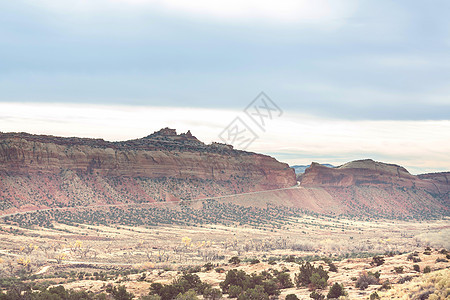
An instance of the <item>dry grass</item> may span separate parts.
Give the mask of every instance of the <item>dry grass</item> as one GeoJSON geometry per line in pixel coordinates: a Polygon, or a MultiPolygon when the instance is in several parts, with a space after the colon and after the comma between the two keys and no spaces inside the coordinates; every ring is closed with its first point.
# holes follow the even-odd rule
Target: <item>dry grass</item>
{"type": "MultiPolygon", "coordinates": [[[[206,225],[202,226],[169,226],[145,227],[74,225],[54,224],[54,229],[42,228],[22,228],[0,225],[0,252],[2,276],[9,276],[9,265],[16,271],[25,266],[17,264],[17,258],[30,258],[30,273],[51,274],[56,271],[94,271],[102,267],[133,268],[141,270],[138,274],[107,281],[84,279],[68,283],[63,279],[54,279],[69,288],[90,290],[94,292],[104,291],[107,284],[123,284],[137,296],[148,293],[150,282],[170,283],[178,274],[176,269],[190,265],[202,265],[209,261],[228,270],[235,267],[227,265],[227,259],[238,254],[242,258],[258,258],[263,262],[252,265],[244,263],[237,267],[249,273],[271,269],[289,269],[292,279],[298,270],[298,264],[285,262],[280,259],[289,255],[302,256],[313,255],[334,257],[355,252],[383,253],[389,251],[410,252],[418,249],[421,262],[417,263],[422,271],[428,265],[434,271],[440,268],[448,268],[450,263],[435,261],[445,256],[433,250],[430,256],[423,254],[426,245],[439,245],[439,239],[426,241],[422,238],[425,234],[429,237],[438,236],[448,227],[448,220],[421,222],[385,221],[369,222],[304,215],[274,231],[243,226],[206,225]],[[277,264],[271,266],[267,261],[269,257],[279,258],[277,264]],[[54,259],[62,253],[66,256],[60,264],[54,259]],[[146,280],[138,281],[144,272],[146,280]],[[33,245],[23,249],[21,245],[33,245]],[[82,262],[83,266],[72,265],[82,262]]],[[[408,294],[415,295],[431,290],[438,298],[449,291],[449,270],[443,270],[424,275],[413,270],[413,262],[407,259],[407,253],[385,258],[386,262],[378,267],[370,266],[370,258],[357,258],[335,261],[338,271],[330,273],[329,285],[337,281],[345,286],[349,299],[367,299],[372,292],[379,289],[381,285],[372,285],[364,291],[356,289],[353,279],[363,272],[381,272],[381,283],[388,279],[394,288],[384,293],[378,291],[385,299],[404,296],[408,294]],[[398,283],[406,275],[414,278],[412,282],[398,283]],[[399,266],[404,266],[404,274],[398,274],[392,270],[399,266]]],[[[201,279],[215,286],[225,278],[225,274],[212,271],[197,273],[201,279]]],[[[282,291],[281,298],[291,293],[307,299],[310,293],[308,289],[291,288],[282,291]]],[[[327,267],[323,261],[313,263],[327,267]]]]}
{"type": "Polygon", "coordinates": [[[410,282],[402,285],[397,286],[386,292],[380,294],[381,299],[427,299],[431,300],[448,299],[450,298],[450,270],[449,268],[432,272],[414,279],[410,282]]]}

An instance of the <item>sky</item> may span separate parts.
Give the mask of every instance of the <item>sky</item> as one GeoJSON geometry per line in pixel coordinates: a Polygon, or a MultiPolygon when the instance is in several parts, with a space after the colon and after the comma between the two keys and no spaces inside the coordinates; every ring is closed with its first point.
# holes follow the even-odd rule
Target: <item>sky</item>
{"type": "Polygon", "coordinates": [[[117,140],[141,137],[167,126],[177,128],[179,132],[191,131],[205,142],[220,141],[220,133],[238,116],[253,129],[258,138],[246,149],[271,155],[290,164],[308,164],[312,161],[339,164],[355,159],[367,158],[404,165],[411,173],[450,171],[450,1],[398,1],[308,0],[248,1],[118,0],[0,0],[0,132],[20,131],[68,136],[83,136],[117,140]],[[272,119],[262,131],[242,112],[262,90],[283,110],[281,116],[272,119]]]}

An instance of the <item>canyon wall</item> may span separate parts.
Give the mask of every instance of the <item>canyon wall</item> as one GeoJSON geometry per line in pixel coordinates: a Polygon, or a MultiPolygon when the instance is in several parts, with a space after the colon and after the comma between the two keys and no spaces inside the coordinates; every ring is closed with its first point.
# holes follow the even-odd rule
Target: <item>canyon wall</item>
{"type": "MultiPolygon", "coordinates": [[[[347,163],[339,167],[331,168],[314,163],[305,171],[301,178],[301,187],[308,189],[319,189],[331,196],[335,203],[334,206],[348,213],[356,215],[364,215],[370,212],[375,215],[392,216],[396,215],[432,217],[433,216],[446,215],[450,214],[450,185],[448,180],[450,173],[446,172],[442,173],[426,174],[416,176],[411,174],[403,167],[397,165],[384,163],[367,159],[347,163]]],[[[317,199],[316,203],[320,203],[322,199],[317,199]]],[[[327,206],[322,208],[327,210],[327,206]]]]}
{"type": "Polygon", "coordinates": [[[301,181],[299,186],[288,189],[262,192],[255,194],[246,194],[223,198],[219,200],[245,206],[265,208],[270,205],[277,206],[281,205],[290,208],[336,216],[342,215],[365,219],[381,218],[408,219],[415,218],[420,219],[439,218],[450,215],[450,197],[449,172],[418,175],[414,176],[401,166],[379,162],[368,159],[350,162],[335,168],[325,166],[314,163],[299,177],[301,181]]]}
{"type": "Polygon", "coordinates": [[[229,145],[214,143],[207,146],[189,133],[178,134],[172,129],[165,128],[141,139],[119,142],[109,142],[98,139],[66,138],[18,133],[0,133],[0,199],[3,203],[3,209],[26,206],[76,205],[80,204],[161,201],[187,199],[191,198],[289,187],[296,184],[294,171],[287,164],[281,163],[269,156],[236,150],[229,145]]]}

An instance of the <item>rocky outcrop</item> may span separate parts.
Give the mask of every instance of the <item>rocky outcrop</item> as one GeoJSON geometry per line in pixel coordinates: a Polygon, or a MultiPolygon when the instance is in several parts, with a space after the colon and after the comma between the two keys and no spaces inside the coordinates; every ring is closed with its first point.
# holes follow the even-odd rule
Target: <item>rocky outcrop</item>
{"type": "Polygon", "coordinates": [[[310,168],[306,169],[301,182],[302,186],[346,187],[353,186],[392,186],[413,189],[421,188],[431,193],[444,194],[450,191],[449,177],[449,172],[440,173],[426,174],[415,176],[411,174],[403,167],[393,164],[388,164],[367,159],[350,162],[335,168],[330,168],[316,163],[312,163],[310,168]]]}
{"type": "MultiPolygon", "coordinates": [[[[449,172],[443,173],[426,174],[414,176],[401,166],[374,161],[370,159],[348,162],[340,167],[331,168],[314,163],[307,169],[301,178],[301,186],[305,188],[321,189],[332,197],[335,201],[335,207],[356,214],[370,211],[376,213],[382,213],[387,216],[393,214],[414,215],[447,215],[450,211],[449,194],[450,196],[449,172]]],[[[322,201],[317,199],[318,204],[322,201]]]]}
{"type": "Polygon", "coordinates": [[[449,185],[450,183],[450,172],[441,172],[437,173],[430,173],[417,175],[419,176],[417,177],[423,180],[432,181],[437,183],[437,182],[442,184],[449,185]]]}
{"type": "Polygon", "coordinates": [[[370,159],[353,161],[335,168],[330,168],[313,162],[310,167],[306,169],[301,181],[303,186],[347,186],[367,184],[371,185],[382,184],[394,184],[408,185],[411,181],[416,179],[416,177],[412,175],[404,168],[400,166],[392,164],[388,164],[374,161],[370,159]]]}
{"type": "Polygon", "coordinates": [[[174,129],[165,128],[144,138],[120,142],[110,142],[99,139],[67,138],[19,133],[0,133],[0,200],[25,204],[36,204],[34,196],[41,199],[40,206],[51,200],[52,204],[59,203],[66,204],[71,202],[74,195],[66,190],[83,191],[86,203],[136,201],[131,195],[138,195],[143,202],[158,199],[178,199],[182,196],[189,197],[182,189],[188,190],[190,194],[203,195],[193,190],[203,190],[205,195],[215,195],[214,190],[222,194],[288,187],[296,184],[295,173],[287,164],[281,163],[269,156],[236,150],[231,147],[220,144],[205,145],[189,132],[178,135],[174,129]],[[171,183],[164,190],[157,183],[170,178],[171,183]],[[153,188],[144,182],[154,181],[153,188]],[[30,188],[23,187],[21,183],[25,183],[30,188]],[[120,181],[119,187],[113,185],[120,181]],[[217,189],[216,185],[223,187],[217,189]]]}
{"type": "Polygon", "coordinates": [[[300,186],[288,189],[270,191],[266,190],[295,186],[296,182],[295,170],[269,156],[236,150],[232,146],[220,143],[204,144],[189,132],[179,134],[173,129],[165,128],[143,138],[118,142],[110,142],[99,139],[67,138],[19,133],[0,133],[0,210],[4,213],[42,208],[87,206],[101,204],[172,202],[236,194],[242,195],[221,198],[221,201],[232,201],[239,205],[264,207],[268,204],[299,208],[320,213],[341,214],[364,217],[435,217],[450,214],[450,172],[413,175],[401,166],[374,161],[369,159],[350,162],[333,168],[314,163],[300,176],[300,186]],[[254,191],[267,191],[259,193],[245,193],[254,191]]]}
{"type": "Polygon", "coordinates": [[[257,206],[261,208],[280,205],[335,216],[342,215],[365,219],[376,218],[426,219],[450,215],[450,186],[448,182],[450,172],[418,175],[414,176],[401,166],[379,162],[368,159],[350,162],[338,167],[329,167],[314,163],[300,177],[300,186],[288,189],[262,192],[255,194],[246,194],[223,198],[218,201],[229,202],[245,206],[257,206]]]}

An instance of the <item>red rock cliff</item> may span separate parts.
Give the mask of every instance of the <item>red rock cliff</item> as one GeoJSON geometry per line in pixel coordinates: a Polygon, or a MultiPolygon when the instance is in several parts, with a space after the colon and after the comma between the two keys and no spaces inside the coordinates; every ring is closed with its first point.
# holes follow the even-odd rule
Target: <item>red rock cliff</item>
{"type": "MultiPolygon", "coordinates": [[[[339,209],[358,215],[369,212],[373,214],[381,214],[385,216],[400,214],[405,215],[425,216],[448,215],[450,210],[450,194],[449,173],[426,174],[414,176],[401,166],[374,161],[369,159],[350,162],[335,168],[330,168],[314,163],[307,169],[301,178],[301,186],[308,189],[320,190],[324,193],[330,195],[332,200],[339,209]]],[[[317,204],[323,199],[316,199],[317,204]]]]}
{"type": "Polygon", "coordinates": [[[62,138],[46,136],[38,136],[26,134],[0,134],[0,170],[12,174],[58,173],[62,170],[68,169],[76,171],[112,176],[144,177],[153,178],[168,177],[181,179],[194,178],[213,180],[232,180],[237,177],[246,178],[259,186],[263,189],[287,187],[295,184],[295,175],[288,165],[280,162],[271,157],[259,154],[235,150],[225,147],[221,148],[216,145],[206,145],[195,138],[189,133],[177,135],[175,130],[167,128],[141,139],[123,142],[108,142],[101,140],[96,140],[73,138],[62,138]]]}
{"type": "Polygon", "coordinates": [[[313,162],[310,167],[306,169],[301,181],[301,186],[329,186],[338,187],[359,186],[363,185],[372,186],[392,186],[408,188],[422,188],[433,193],[446,193],[450,191],[449,179],[450,177],[448,172],[430,174],[426,174],[415,176],[411,174],[403,167],[394,164],[390,164],[374,161],[369,158],[364,160],[353,161],[335,168],[329,168],[313,162]]]}
{"type": "MultiPolygon", "coordinates": [[[[90,183],[118,178],[129,178],[135,180],[160,180],[168,177],[177,187],[165,187],[165,193],[174,194],[173,189],[179,190],[178,195],[184,194],[183,185],[190,185],[187,189],[198,196],[222,194],[287,187],[295,185],[296,181],[294,172],[287,164],[281,163],[270,156],[235,150],[230,146],[217,143],[206,145],[193,136],[190,132],[178,135],[174,129],[166,128],[144,138],[121,142],[109,142],[99,139],[66,138],[18,133],[0,133],[0,197],[11,199],[20,199],[22,204],[35,202],[31,195],[38,190],[38,186],[29,191],[16,195],[25,185],[17,182],[27,180],[26,185],[35,185],[49,184],[54,187],[41,193],[46,194],[53,193],[51,198],[64,199],[72,197],[60,191],[62,177],[70,173],[82,181],[72,190],[84,190],[90,183]],[[213,183],[221,183],[223,188],[214,192],[213,183]],[[202,193],[193,192],[194,188],[193,179],[198,190],[206,190],[202,193]]],[[[143,183],[127,183],[128,194],[141,191],[143,183]]],[[[99,187],[92,187],[85,193],[101,202],[102,196],[95,191],[99,187]]],[[[109,199],[114,199],[114,193],[125,194],[121,191],[109,192],[109,199]]],[[[72,179],[68,184],[75,183],[79,180],[72,179]]],[[[150,198],[155,199],[154,190],[150,198]]],[[[162,189],[159,185],[153,189],[162,189]]]]}

